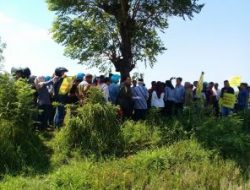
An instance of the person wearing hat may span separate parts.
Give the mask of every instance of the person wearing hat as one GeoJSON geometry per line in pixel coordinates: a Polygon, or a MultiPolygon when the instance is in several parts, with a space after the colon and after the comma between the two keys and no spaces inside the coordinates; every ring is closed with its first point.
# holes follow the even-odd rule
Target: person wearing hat
{"type": "Polygon", "coordinates": [[[22,78],[27,79],[29,79],[30,75],[31,77],[31,72],[30,68],[26,67],[22,69],[22,78]]]}
{"type": "Polygon", "coordinates": [[[67,100],[67,94],[65,95],[59,94],[59,92],[61,85],[63,81],[66,76],[65,73],[69,71],[65,68],[63,67],[59,67],[55,69],[55,73],[56,79],[53,88],[54,86],[54,100],[60,104],[56,107],[56,112],[54,118],[54,124],[56,128],[60,128],[63,124],[63,122],[65,115],[65,108],[64,106],[67,100]]]}
{"type": "Polygon", "coordinates": [[[13,67],[12,66],[11,71],[12,76],[14,76],[16,80],[17,80],[23,76],[23,69],[20,67],[17,68],[13,67]]]}
{"type": "Polygon", "coordinates": [[[111,77],[111,83],[108,88],[109,88],[109,94],[110,100],[112,104],[116,104],[117,103],[117,99],[119,92],[120,88],[118,84],[119,80],[120,80],[120,76],[116,74],[113,74],[111,77]]]}

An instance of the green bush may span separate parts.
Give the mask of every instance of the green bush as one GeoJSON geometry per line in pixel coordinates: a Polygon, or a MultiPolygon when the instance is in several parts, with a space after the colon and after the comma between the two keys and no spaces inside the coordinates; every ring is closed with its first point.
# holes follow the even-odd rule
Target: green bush
{"type": "Polygon", "coordinates": [[[120,145],[120,131],[119,122],[117,119],[117,108],[110,104],[102,104],[98,103],[94,104],[90,103],[86,103],[84,106],[77,108],[74,115],[69,116],[71,112],[67,112],[65,127],[62,128],[56,135],[54,145],[56,151],[60,153],[61,152],[68,154],[73,150],[80,149],[82,153],[87,154],[97,154],[95,155],[113,154],[120,150],[118,148],[120,145]]]}
{"type": "Polygon", "coordinates": [[[192,131],[204,123],[204,121],[205,121],[210,118],[213,118],[213,115],[210,113],[212,112],[210,107],[203,108],[200,104],[203,104],[203,101],[198,101],[190,107],[186,107],[183,111],[182,114],[179,115],[175,118],[174,119],[179,121],[183,127],[184,130],[187,131],[192,131]],[[209,113],[211,114],[208,114],[209,113]]]}
{"type": "Polygon", "coordinates": [[[131,153],[135,151],[144,149],[145,148],[151,148],[158,145],[161,141],[160,132],[158,128],[148,125],[144,122],[143,122],[126,121],[122,126],[122,136],[123,140],[124,148],[126,152],[131,153]]]}
{"type": "Polygon", "coordinates": [[[239,116],[238,116],[241,121],[242,119],[243,125],[243,129],[249,132],[250,132],[250,110],[248,109],[249,110],[245,110],[239,113],[239,116]]]}
{"type": "Polygon", "coordinates": [[[95,87],[91,87],[87,92],[86,96],[86,100],[85,102],[87,103],[94,104],[98,103],[102,105],[106,103],[106,101],[103,94],[100,90],[99,88],[95,87]]]}
{"type": "Polygon", "coordinates": [[[195,135],[199,141],[203,143],[206,147],[218,150],[225,158],[230,158],[242,163],[242,161],[246,168],[249,164],[250,156],[250,133],[246,129],[244,125],[243,126],[244,121],[236,116],[230,117],[219,119],[209,119],[206,121],[196,129],[195,135]]]}
{"type": "Polygon", "coordinates": [[[161,132],[161,140],[162,144],[166,145],[170,145],[177,142],[181,140],[190,139],[193,133],[192,131],[186,131],[183,126],[183,125],[180,121],[176,120],[169,119],[171,120],[166,120],[165,123],[159,126],[158,127],[161,132]]]}
{"type": "Polygon", "coordinates": [[[162,125],[165,123],[166,117],[163,117],[163,115],[160,110],[161,109],[154,108],[150,108],[148,111],[147,115],[146,116],[146,121],[149,125],[153,126],[157,126],[162,125]]]}
{"type": "Polygon", "coordinates": [[[3,75],[0,75],[0,172],[12,171],[16,171],[22,169],[27,169],[32,166],[33,167],[43,167],[48,160],[46,157],[46,153],[43,152],[44,148],[40,140],[34,131],[34,119],[36,118],[37,110],[35,109],[33,100],[34,92],[28,84],[21,80],[15,81],[10,78],[7,74],[3,75]]]}

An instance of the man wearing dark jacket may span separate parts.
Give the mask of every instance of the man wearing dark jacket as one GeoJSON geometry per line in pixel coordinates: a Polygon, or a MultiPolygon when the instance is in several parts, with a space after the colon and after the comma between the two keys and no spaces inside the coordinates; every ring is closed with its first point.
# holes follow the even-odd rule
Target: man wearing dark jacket
{"type": "Polygon", "coordinates": [[[55,70],[55,74],[58,78],[56,82],[54,84],[54,100],[60,104],[56,107],[56,111],[54,119],[54,124],[57,129],[63,125],[63,121],[65,116],[65,108],[64,106],[67,100],[67,94],[65,95],[59,94],[60,88],[65,77],[65,72],[69,71],[66,68],[60,67],[55,70]]]}

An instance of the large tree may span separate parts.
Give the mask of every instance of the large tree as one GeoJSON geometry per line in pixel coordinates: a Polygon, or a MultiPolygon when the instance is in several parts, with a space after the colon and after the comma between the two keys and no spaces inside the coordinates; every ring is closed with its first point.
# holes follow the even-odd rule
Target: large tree
{"type": "Polygon", "coordinates": [[[178,16],[191,19],[194,13],[199,13],[204,4],[198,4],[198,0],[47,0],[49,9],[56,12],[57,17],[53,24],[52,31],[53,37],[55,41],[65,46],[65,54],[74,59],[78,59],[80,63],[83,63],[93,67],[97,67],[102,70],[109,68],[113,64],[116,70],[121,73],[122,79],[128,76],[130,72],[135,66],[138,61],[152,66],[156,61],[156,56],[166,50],[157,32],[163,32],[168,26],[168,18],[172,16],[178,16]]]}

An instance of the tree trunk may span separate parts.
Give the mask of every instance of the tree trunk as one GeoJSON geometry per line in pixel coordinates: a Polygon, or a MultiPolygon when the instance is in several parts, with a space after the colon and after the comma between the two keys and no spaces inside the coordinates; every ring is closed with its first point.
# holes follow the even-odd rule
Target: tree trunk
{"type": "Polygon", "coordinates": [[[119,22],[118,21],[118,26],[121,39],[120,51],[122,56],[122,57],[119,63],[119,71],[121,75],[121,80],[122,82],[127,79],[126,78],[130,76],[130,73],[134,67],[133,64],[132,46],[133,26],[132,27],[133,24],[131,19],[129,15],[129,4],[127,0],[121,0],[121,9],[120,13],[119,18],[117,18],[119,22]]]}
{"type": "Polygon", "coordinates": [[[126,67],[123,68],[125,69],[120,70],[121,78],[121,82],[123,82],[128,78],[126,77],[130,77],[130,70],[126,69],[126,67]]]}

